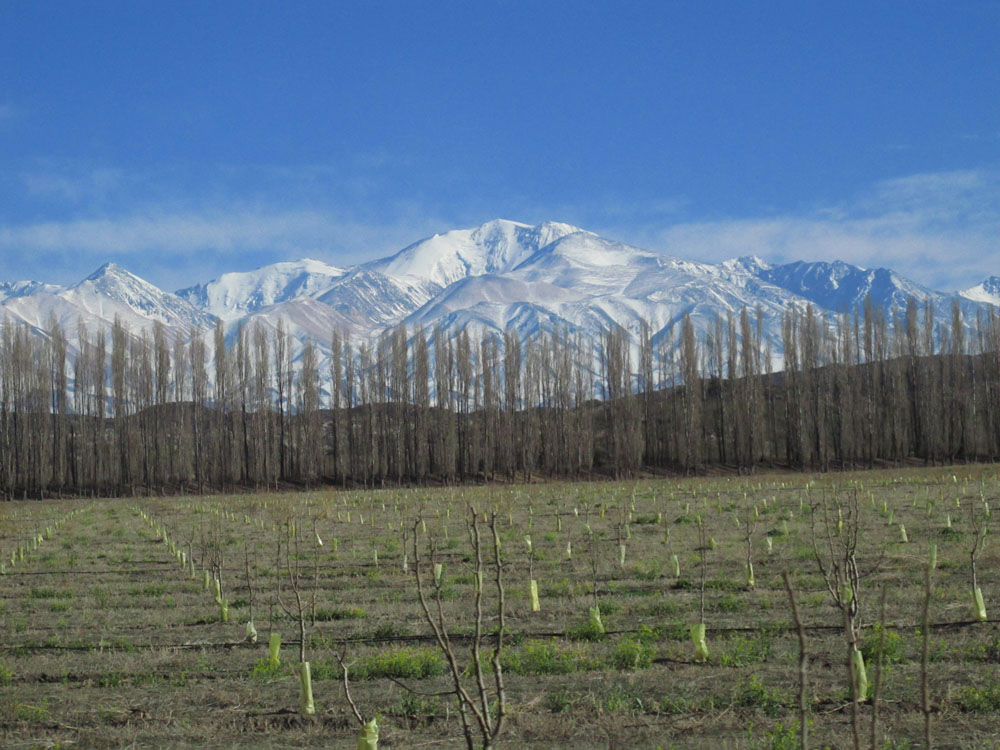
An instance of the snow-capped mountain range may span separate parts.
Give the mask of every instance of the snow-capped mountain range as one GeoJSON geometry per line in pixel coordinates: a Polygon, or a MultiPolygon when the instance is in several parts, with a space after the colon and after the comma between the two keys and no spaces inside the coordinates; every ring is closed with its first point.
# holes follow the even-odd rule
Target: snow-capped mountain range
{"type": "Polygon", "coordinates": [[[32,281],[0,283],[0,307],[8,318],[26,323],[42,335],[54,319],[60,323],[74,351],[80,322],[91,332],[120,318],[134,333],[150,329],[158,320],[176,336],[188,337],[194,330],[207,332],[220,320],[231,337],[240,324],[276,329],[280,320],[293,339],[296,354],[311,339],[326,360],[335,328],[363,339],[399,323],[441,330],[449,336],[470,325],[479,333],[514,328],[522,337],[557,328],[595,336],[614,322],[638,333],[642,320],[648,320],[657,339],[689,312],[698,330],[707,331],[719,316],[759,307],[774,354],[781,355],[781,318],[788,305],[811,305],[830,315],[861,306],[867,296],[892,319],[894,313],[902,314],[910,298],[934,301],[939,320],[948,320],[951,301],[958,300],[968,320],[1000,302],[1000,278],[993,277],[970,289],[951,293],[928,289],[888,269],[866,269],[838,261],[771,264],[752,256],[710,265],[635,248],[563,223],[547,222],[536,226],[496,219],[473,229],[454,230],[418,241],[392,256],[345,269],[316,260],[282,262],[249,271],[236,271],[174,293],[163,291],[111,262],[68,288],[32,281]]]}

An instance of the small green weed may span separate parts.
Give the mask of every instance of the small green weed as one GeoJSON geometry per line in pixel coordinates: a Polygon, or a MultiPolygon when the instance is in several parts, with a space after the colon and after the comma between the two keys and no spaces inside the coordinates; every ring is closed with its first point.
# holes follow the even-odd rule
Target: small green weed
{"type": "Polygon", "coordinates": [[[572,703],[571,702],[570,694],[564,690],[558,690],[547,693],[544,699],[543,704],[546,709],[552,713],[562,713],[570,709],[572,703]]]}
{"type": "MultiPolygon", "coordinates": [[[[349,667],[350,676],[357,680],[367,680],[390,677],[398,679],[423,679],[440,675],[444,673],[444,664],[437,650],[430,648],[401,648],[385,650],[363,657],[349,667]]],[[[339,665],[333,666],[328,669],[320,668],[313,674],[317,679],[338,678],[342,675],[339,665]]]]}
{"type": "Polygon", "coordinates": [[[747,600],[743,597],[730,594],[717,601],[710,605],[709,609],[713,611],[729,613],[734,613],[745,612],[749,607],[747,600]]]}
{"type": "Polygon", "coordinates": [[[687,714],[691,709],[691,702],[686,696],[678,695],[667,695],[662,698],[658,707],[660,713],[671,715],[687,714]]]}
{"type": "Polygon", "coordinates": [[[18,720],[30,723],[36,723],[45,721],[49,714],[47,702],[45,700],[41,706],[37,706],[21,703],[16,703],[16,715],[18,720]]]}
{"type": "Polygon", "coordinates": [[[619,683],[614,685],[605,692],[603,702],[603,708],[611,713],[632,714],[638,714],[644,712],[644,703],[632,685],[619,683]]]}
{"type": "Polygon", "coordinates": [[[778,714],[786,702],[780,691],[769,689],[765,686],[757,675],[753,674],[739,682],[733,691],[733,704],[738,707],[760,710],[768,716],[774,716],[778,714]]]}
{"type": "Polygon", "coordinates": [[[426,697],[418,694],[404,693],[397,704],[390,709],[389,713],[396,714],[401,714],[411,719],[425,719],[439,715],[441,712],[440,699],[433,697],[426,697]]]}
{"type": "Polygon", "coordinates": [[[641,624],[636,635],[637,638],[641,643],[646,644],[653,643],[662,639],[663,634],[660,628],[651,628],[645,624],[641,624]]]}
{"type": "Polygon", "coordinates": [[[386,622],[378,625],[373,632],[373,637],[377,639],[389,639],[401,637],[409,635],[409,630],[402,625],[390,622],[386,622]]]}
{"type": "Polygon", "coordinates": [[[964,711],[982,713],[991,713],[1000,712],[1000,685],[991,685],[980,688],[967,687],[960,691],[956,702],[964,711]]]}
{"type": "Polygon", "coordinates": [[[970,650],[969,657],[971,660],[989,663],[996,663],[1000,662],[1000,638],[995,637],[988,642],[974,647],[970,650]]]}
{"type": "Polygon", "coordinates": [[[673,617],[682,614],[684,608],[677,603],[670,601],[660,601],[647,606],[643,609],[643,613],[649,616],[658,618],[673,617]]]}
{"type": "Polygon", "coordinates": [[[253,678],[262,679],[272,678],[281,673],[281,665],[271,662],[269,658],[263,658],[258,660],[254,666],[251,674],[253,678]]]}
{"type": "Polygon", "coordinates": [[[567,674],[601,668],[600,662],[592,657],[588,647],[579,645],[564,645],[555,640],[547,641],[528,641],[524,646],[511,650],[504,654],[502,665],[504,670],[513,674],[536,675],[567,674]]]}
{"type": "Polygon", "coordinates": [[[566,633],[566,637],[572,641],[602,641],[607,635],[590,621],[579,625],[570,627],[566,633]]]}
{"type": "Polygon", "coordinates": [[[769,657],[772,643],[770,636],[766,632],[762,631],[757,635],[750,637],[738,635],[731,638],[721,644],[721,651],[719,659],[722,666],[733,667],[742,667],[766,661],[769,657]]]}
{"type": "Polygon", "coordinates": [[[668,640],[679,641],[687,641],[690,637],[690,629],[688,625],[680,621],[673,621],[664,626],[661,630],[662,637],[668,640]]]}
{"type": "Polygon", "coordinates": [[[903,643],[899,634],[883,627],[881,623],[876,622],[867,637],[863,639],[860,649],[866,664],[875,665],[878,659],[880,640],[882,641],[882,659],[884,664],[893,664],[898,662],[902,659],[903,643]]]}
{"type": "Polygon", "coordinates": [[[765,732],[762,740],[754,741],[754,725],[752,724],[748,727],[747,732],[751,747],[761,750],[798,750],[801,744],[798,737],[798,728],[793,725],[786,728],[779,722],[773,730],[765,732]]]}
{"type": "Polygon", "coordinates": [[[648,668],[652,663],[656,651],[651,647],[638,640],[624,640],[617,644],[611,654],[611,662],[618,670],[636,671],[648,668]]]}

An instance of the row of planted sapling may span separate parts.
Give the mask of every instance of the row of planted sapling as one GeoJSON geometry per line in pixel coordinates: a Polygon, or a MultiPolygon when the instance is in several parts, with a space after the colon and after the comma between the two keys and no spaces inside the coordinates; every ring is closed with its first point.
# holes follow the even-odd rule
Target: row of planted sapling
{"type": "MultiPolygon", "coordinates": [[[[311,532],[315,542],[301,533],[302,524],[292,516],[268,522],[242,514],[242,525],[272,533],[275,544],[275,565],[273,569],[273,587],[266,596],[270,611],[269,622],[273,622],[275,607],[298,624],[300,702],[301,712],[306,715],[315,713],[309,662],[306,657],[307,637],[311,611],[312,625],[315,625],[318,567],[318,555],[310,567],[303,562],[308,555],[306,548],[314,546],[323,547],[323,542],[314,524],[311,532]],[[309,579],[312,583],[310,595],[305,594],[309,579]]],[[[199,522],[197,529],[187,528],[187,542],[177,543],[165,523],[143,510],[138,511],[177,560],[180,566],[195,578],[195,556],[200,558],[205,579],[205,589],[211,593],[218,610],[220,623],[228,623],[230,619],[230,605],[222,582],[227,578],[226,559],[226,545],[223,541],[224,523],[235,524],[241,521],[238,515],[222,508],[200,504],[192,507],[199,522]]],[[[254,619],[258,546],[244,535],[242,554],[242,570],[247,594],[248,616],[245,623],[245,642],[257,643],[258,635],[254,619]]],[[[266,672],[277,673],[281,663],[280,656],[281,633],[269,626],[268,657],[260,664],[266,672]]]]}
{"type": "MultiPolygon", "coordinates": [[[[745,568],[747,588],[752,590],[754,582],[754,567],[753,544],[756,522],[749,519],[749,515],[744,524],[745,568]]],[[[630,522],[616,523],[615,532],[617,537],[618,567],[624,568],[626,547],[630,534],[630,522]]],[[[774,539],[787,533],[787,519],[781,519],[777,528],[772,530],[764,537],[765,547],[769,555],[774,549],[774,539]]],[[[669,556],[670,563],[674,570],[674,577],[680,577],[680,558],[673,551],[669,556]]],[[[567,562],[572,559],[573,533],[566,535],[565,546],[567,562]]],[[[369,551],[371,561],[377,565],[378,557],[378,546],[373,542],[369,551]]],[[[536,545],[526,545],[530,553],[528,563],[530,568],[535,558],[534,551],[536,545]]],[[[353,559],[358,560],[357,544],[353,543],[350,548],[353,559]]],[[[350,519],[351,511],[338,511],[337,515],[350,519]]],[[[356,516],[359,524],[364,525],[364,515],[359,511],[356,516]]],[[[405,538],[405,524],[402,520],[398,520],[399,525],[404,526],[400,533],[400,538],[405,538]]],[[[714,537],[710,537],[706,546],[711,550],[715,544],[714,537]]],[[[534,517],[530,509],[527,528],[531,528],[534,517]]],[[[685,518],[690,515],[690,501],[685,506],[685,518]]],[[[593,535],[589,531],[580,535],[585,539],[590,539],[593,535]]],[[[669,545],[669,527],[665,530],[664,537],[669,545]]],[[[759,516],[758,506],[753,505],[754,517],[759,516]]],[[[402,554],[402,567],[405,571],[405,550],[402,554]]],[[[444,525],[443,534],[447,540],[448,526],[444,525]]],[[[739,517],[734,514],[733,520],[740,527],[739,517]]],[[[557,526],[562,527],[561,516],[557,516],[557,526]]],[[[333,536],[333,546],[336,550],[338,539],[333,536]]],[[[344,535],[351,536],[350,529],[344,529],[344,535]]],[[[584,524],[585,529],[589,529],[590,523],[587,519],[584,524]]],[[[395,520],[399,519],[399,509],[397,505],[395,520]]],[[[767,498],[761,499],[766,511],[767,498]]],[[[693,515],[699,519],[706,511],[693,515]]],[[[838,513],[841,517],[844,509],[838,507],[838,513]]],[[[393,528],[393,521],[389,521],[387,527],[393,528]]],[[[529,570],[529,579],[534,579],[534,575],[529,570]]],[[[842,516],[837,524],[843,526],[842,516]]],[[[378,519],[374,519],[369,523],[376,524],[378,519]]],[[[530,540],[530,533],[523,536],[530,540]]],[[[316,526],[317,520],[313,519],[312,524],[316,526]]],[[[315,538],[320,539],[318,530],[315,538]]],[[[707,511],[707,499],[704,503],[707,511]]],[[[905,539],[900,535],[901,542],[905,539]]],[[[450,507],[444,514],[449,513],[450,507]]]]}
{"type": "MultiPolygon", "coordinates": [[[[858,647],[862,629],[859,606],[861,581],[876,572],[881,555],[871,561],[872,568],[863,573],[857,565],[858,534],[861,527],[857,488],[849,493],[849,503],[836,503],[837,516],[835,531],[829,515],[831,507],[822,502],[824,541],[817,541],[814,525],[812,539],[813,553],[834,605],[843,616],[845,637],[848,645],[847,671],[851,695],[850,703],[856,744],[860,742],[857,729],[857,703],[869,699],[869,685],[863,657],[858,647]]],[[[698,622],[691,627],[696,659],[707,660],[708,652],[705,636],[705,562],[708,552],[717,548],[713,537],[708,537],[703,520],[696,518],[699,539],[700,601],[698,622]]],[[[972,588],[977,619],[985,619],[981,589],[976,584],[975,563],[985,537],[985,526],[980,526],[975,511],[970,510],[974,541],[970,553],[972,565],[972,588]]],[[[747,511],[744,523],[744,542],[746,550],[746,586],[749,591],[755,586],[752,551],[753,534],[756,524],[747,511]]],[[[625,539],[629,538],[627,521],[617,525],[618,564],[625,567],[625,539]]],[[[603,633],[596,590],[596,565],[594,565],[594,605],[590,611],[591,623],[597,632],[603,633]]],[[[534,549],[529,537],[525,537],[529,558],[529,579],[534,582],[531,570],[534,559],[534,549]]],[[[532,611],[537,611],[537,585],[531,585],[532,611]]],[[[874,698],[876,708],[881,670],[881,663],[876,676],[874,698]]],[[[588,550],[597,550],[594,534],[588,533],[588,550]]],[[[766,537],[768,552],[774,551],[771,535],[766,537]]],[[[877,716],[872,716],[872,737],[876,734],[877,716]]],[[[787,519],[783,519],[780,534],[787,535],[787,519]]],[[[899,543],[908,543],[904,528],[901,532],[899,543]]],[[[808,512],[815,523],[816,507],[811,506],[808,512]]],[[[988,518],[988,505],[983,502],[983,517],[988,518]]],[[[936,557],[936,545],[931,545],[931,555],[936,557]]],[[[753,518],[759,518],[759,512],[755,506],[753,518]]],[[[884,603],[879,621],[884,622],[884,603]]],[[[893,524],[891,513],[887,523],[893,524]]]]}
{"type": "MultiPolygon", "coordinates": [[[[366,652],[408,637],[430,637],[446,669],[440,679],[455,683],[432,689],[454,703],[463,736],[484,747],[502,737],[504,722],[497,723],[500,697],[510,707],[509,665],[518,661],[525,643],[580,640],[595,653],[651,631],[654,656],[712,671],[727,657],[731,629],[762,622],[793,646],[801,627],[806,659],[782,662],[790,678],[819,668],[808,652],[823,647],[823,627],[838,627],[844,648],[844,710],[856,716],[851,734],[861,741],[863,719],[876,731],[876,708],[901,687],[880,680],[879,649],[864,648],[890,629],[872,626],[897,618],[896,632],[921,624],[890,595],[882,615],[879,594],[885,581],[935,557],[942,569],[928,613],[965,613],[968,620],[983,621],[995,584],[991,566],[983,567],[993,486],[956,482],[908,486],[906,502],[886,499],[885,488],[867,479],[853,482],[833,478],[791,495],[781,482],[642,483],[634,485],[564,485],[366,493],[346,493],[145,501],[139,511],[181,577],[203,591],[206,622],[227,644],[248,640],[247,649],[261,648],[257,679],[282,679],[280,636],[299,649],[294,667],[301,713],[349,710],[372,742],[381,705],[351,677],[366,652]],[[409,622],[409,630],[385,639],[362,617],[335,620],[322,615],[333,606],[373,611],[381,594],[390,595],[392,613],[409,622]],[[337,692],[314,684],[311,664],[323,680],[335,675],[343,685],[337,692]],[[673,618],[684,619],[686,644],[677,646],[673,618]],[[254,646],[258,627],[265,632],[264,645],[254,646]],[[791,601],[780,575],[787,571],[791,601]]],[[[814,710],[817,694],[832,688],[812,684],[799,710],[816,728],[826,720],[814,710]]],[[[945,699],[927,679],[926,717],[935,715],[945,699]]],[[[514,680],[518,704],[531,703],[531,682],[514,680]]],[[[427,687],[402,679],[408,688],[425,691],[427,687]]],[[[922,626],[922,639],[936,631],[922,626]]]]}
{"type": "MultiPolygon", "coordinates": [[[[9,556],[0,554],[0,575],[6,575],[10,569],[11,573],[45,543],[46,540],[50,540],[59,529],[76,516],[85,511],[85,508],[75,508],[52,521],[47,521],[44,526],[35,526],[28,534],[23,530],[14,534],[14,540],[11,540],[9,556]]],[[[19,520],[16,515],[4,518],[4,521],[19,520]]]]}
{"type": "MultiPolygon", "coordinates": [[[[223,583],[224,560],[222,548],[216,533],[206,545],[204,536],[201,559],[204,591],[211,593],[218,610],[218,620],[223,623],[229,623],[229,600],[224,596],[223,583]]],[[[183,572],[191,580],[197,579],[198,575],[195,559],[194,544],[193,539],[178,542],[163,522],[139,507],[132,508],[156,534],[156,539],[164,544],[183,572]]],[[[252,620],[247,625],[247,637],[251,636],[252,620]]],[[[257,634],[253,631],[253,641],[257,634]]]]}

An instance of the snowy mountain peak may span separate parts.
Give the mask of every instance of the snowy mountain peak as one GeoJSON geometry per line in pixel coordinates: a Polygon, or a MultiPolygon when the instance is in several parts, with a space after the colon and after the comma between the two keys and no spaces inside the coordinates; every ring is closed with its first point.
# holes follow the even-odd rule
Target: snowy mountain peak
{"type": "Polygon", "coordinates": [[[107,262],[97,269],[91,274],[75,286],[90,281],[98,281],[104,278],[124,278],[131,277],[137,279],[139,278],[121,266],[113,262],[107,262]]]}
{"type": "Polygon", "coordinates": [[[957,292],[960,296],[973,301],[993,305],[1000,305],[1000,277],[996,276],[991,276],[980,283],[968,289],[957,292]]]}
{"type": "Polygon", "coordinates": [[[391,276],[413,276],[424,279],[443,287],[467,277],[491,273],[504,273],[514,268],[544,247],[566,236],[583,231],[567,224],[548,222],[535,226],[496,218],[472,229],[453,230],[427,238],[407,247],[389,258],[368,265],[373,269],[391,276]]]}
{"type": "Polygon", "coordinates": [[[117,264],[110,262],[103,265],[88,277],[58,294],[81,309],[103,317],[107,302],[124,308],[147,320],[158,320],[168,325],[204,327],[212,323],[213,317],[198,310],[178,296],[163,291],[117,264]]]}
{"type": "Polygon", "coordinates": [[[304,258],[297,261],[281,262],[272,265],[270,268],[295,269],[300,269],[305,272],[316,274],[325,274],[331,276],[342,275],[347,271],[343,268],[331,265],[323,261],[309,258],[304,258]]]}
{"type": "Polygon", "coordinates": [[[771,270],[773,265],[756,255],[747,255],[721,262],[720,267],[728,271],[748,274],[752,276],[758,276],[761,272],[771,270]]]}
{"type": "Polygon", "coordinates": [[[530,248],[539,249],[567,235],[586,231],[565,223],[548,221],[535,226],[502,219],[494,219],[471,230],[471,237],[475,242],[499,249],[506,245],[515,244],[530,248]]]}
{"type": "Polygon", "coordinates": [[[119,294],[126,296],[130,294],[164,294],[158,288],[142,279],[116,263],[108,262],[81,281],[71,285],[69,289],[91,289],[112,296],[119,294]]]}
{"type": "Polygon", "coordinates": [[[345,270],[315,259],[303,259],[298,261],[278,262],[249,271],[227,273],[209,282],[177,291],[177,295],[200,308],[223,320],[232,320],[264,308],[299,297],[318,297],[327,292],[337,280],[344,276],[345,270]]]}
{"type": "Polygon", "coordinates": [[[25,297],[41,293],[50,294],[54,294],[62,290],[61,286],[36,281],[24,280],[13,282],[0,282],[0,301],[13,298],[25,297]]]}

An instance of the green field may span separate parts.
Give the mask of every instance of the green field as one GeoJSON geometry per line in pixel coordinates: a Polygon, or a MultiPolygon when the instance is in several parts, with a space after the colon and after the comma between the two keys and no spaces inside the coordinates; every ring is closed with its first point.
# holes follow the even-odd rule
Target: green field
{"type": "Polygon", "coordinates": [[[839,556],[857,510],[858,622],[872,697],[856,705],[862,747],[872,747],[872,710],[879,711],[875,748],[923,748],[922,672],[926,671],[935,747],[992,748],[1000,744],[1000,619],[1000,553],[993,541],[988,507],[1000,508],[997,466],[841,474],[346,492],[4,503],[0,514],[0,747],[353,747],[360,728],[344,696],[340,653],[349,665],[350,690],[363,718],[378,716],[382,747],[461,747],[465,744],[455,698],[451,679],[448,662],[435,641],[416,592],[416,555],[431,615],[441,612],[467,686],[476,694],[470,663],[477,585],[469,526],[472,508],[483,540],[482,659],[486,686],[494,686],[490,660],[498,624],[493,541],[488,519],[495,518],[502,563],[506,636],[500,658],[506,690],[506,725],[496,744],[502,747],[799,748],[798,639],[781,572],[790,571],[806,634],[809,747],[853,747],[851,697],[844,624],[816,560],[839,556]],[[302,606],[316,714],[300,713],[299,622],[295,588],[302,606]],[[930,544],[937,544],[926,668],[922,667],[924,580],[930,544]],[[988,620],[978,621],[973,594],[971,555],[979,527],[987,530],[976,564],[988,620]],[[708,661],[697,659],[689,628],[703,619],[707,630],[708,661]],[[270,632],[283,636],[279,666],[267,661],[270,632]],[[212,580],[218,574],[229,620],[224,623],[212,580]],[[257,644],[244,639],[252,601],[257,644]],[[537,580],[540,611],[531,612],[530,578],[537,580]],[[881,589],[886,591],[884,627],[878,627],[881,589]],[[605,633],[589,619],[596,600],[605,633]],[[748,548],[756,585],[747,585],[748,548]],[[434,585],[433,563],[441,564],[439,586],[434,585]]]}

